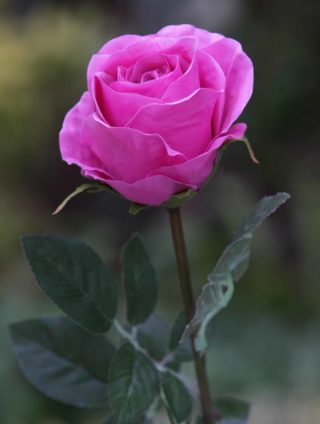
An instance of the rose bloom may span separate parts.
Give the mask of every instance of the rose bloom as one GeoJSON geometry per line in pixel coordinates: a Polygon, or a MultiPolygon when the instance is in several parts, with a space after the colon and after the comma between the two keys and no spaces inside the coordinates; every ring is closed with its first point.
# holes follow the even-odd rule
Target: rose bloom
{"type": "Polygon", "coordinates": [[[243,138],[247,126],[242,123],[234,124],[251,96],[253,87],[253,65],[238,41],[185,24],[174,26],[167,26],[154,35],[123,35],[108,42],[92,57],[88,67],[87,78],[88,89],[77,104],[66,115],[60,135],[60,148],[63,159],[69,164],[77,164],[84,176],[98,181],[111,187],[128,199],[141,204],[159,205],[167,201],[172,195],[190,189],[197,192],[213,169],[219,148],[229,140],[243,138]]]}

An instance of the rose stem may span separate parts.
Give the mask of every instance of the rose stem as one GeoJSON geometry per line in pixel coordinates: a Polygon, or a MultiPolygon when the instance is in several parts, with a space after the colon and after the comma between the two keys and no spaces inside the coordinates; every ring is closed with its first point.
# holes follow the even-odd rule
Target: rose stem
{"type": "MultiPolygon", "coordinates": [[[[194,316],[195,310],[195,304],[192,287],[186,249],[180,212],[180,208],[168,208],[169,212],[172,236],[174,245],[177,264],[180,283],[180,288],[188,321],[191,321],[194,316]]],[[[192,350],[199,390],[202,413],[203,424],[214,424],[212,410],[212,404],[210,394],[208,379],[205,366],[205,357],[198,352],[195,347],[195,334],[191,334],[191,340],[192,350]]]]}

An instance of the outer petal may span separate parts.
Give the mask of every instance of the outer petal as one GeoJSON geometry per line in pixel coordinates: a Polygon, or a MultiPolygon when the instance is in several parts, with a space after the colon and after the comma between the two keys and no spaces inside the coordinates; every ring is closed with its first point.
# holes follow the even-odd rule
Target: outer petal
{"type": "Polygon", "coordinates": [[[90,148],[90,146],[83,144],[82,135],[82,127],[85,120],[88,116],[94,112],[94,105],[89,93],[85,92],[78,103],[68,112],[65,118],[62,129],[59,135],[60,149],[63,160],[70,164],[76,164],[83,168],[88,168],[92,169],[99,168],[101,164],[100,160],[95,155],[90,148]]]}
{"type": "Polygon", "coordinates": [[[144,96],[134,93],[123,93],[113,90],[108,84],[108,79],[106,82],[104,73],[100,72],[95,75],[92,85],[92,93],[98,109],[104,120],[113,126],[124,126],[142,107],[151,103],[161,103],[160,99],[144,96]]]}
{"type": "Polygon", "coordinates": [[[143,178],[152,170],[160,167],[164,165],[173,165],[185,160],[184,156],[168,147],[160,136],[155,134],[153,135],[145,134],[137,130],[125,127],[110,127],[100,120],[96,114],[92,114],[86,120],[83,127],[83,134],[84,142],[100,160],[102,164],[100,170],[109,175],[114,179],[118,179],[130,183],[143,178]]]}
{"type": "Polygon", "coordinates": [[[221,113],[218,131],[222,132],[227,130],[240,115],[252,94],[253,86],[253,65],[251,61],[243,51],[241,45],[235,40],[229,38],[225,38],[205,48],[204,51],[210,55],[219,63],[225,74],[226,78],[226,88],[224,102],[221,106],[221,113]]]}
{"type": "Polygon", "coordinates": [[[174,194],[190,188],[195,190],[197,188],[190,185],[186,185],[176,181],[168,177],[160,175],[154,175],[138,181],[132,184],[117,180],[109,180],[107,183],[126,198],[134,202],[149,205],[158,206],[165,202],[174,194]]]}
{"type": "Polygon", "coordinates": [[[211,173],[217,153],[218,148],[226,141],[235,138],[242,137],[246,126],[243,124],[237,124],[231,128],[229,133],[217,138],[212,142],[210,150],[194,159],[174,166],[164,167],[154,172],[145,178],[132,183],[128,183],[122,180],[106,179],[101,173],[93,171],[86,173],[86,175],[101,181],[112,187],[126,198],[134,202],[149,205],[159,206],[168,200],[174,194],[190,189],[197,191],[211,173]]]}
{"type": "Polygon", "coordinates": [[[202,152],[208,144],[212,138],[211,120],[215,103],[217,99],[217,93],[210,89],[198,89],[195,93],[179,102],[164,104],[151,104],[141,108],[133,118],[127,124],[128,127],[137,129],[150,134],[160,134],[169,146],[173,149],[183,153],[186,157],[190,158],[202,152]]]}
{"type": "Polygon", "coordinates": [[[158,36],[171,37],[192,36],[198,40],[200,48],[213,43],[224,37],[220,34],[216,33],[211,33],[203,29],[197,28],[189,24],[182,24],[180,25],[170,25],[163,28],[156,34],[160,35],[158,36]]]}
{"type": "Polygon", "coordinates": [[[200,188],[211,173],[219,149],[226,141],[233,139],[239,139],[243,137],[246,128],[246,124],[237,124],[232,127],[228,133],[220,136],[213,139],[207,151],[192,159],[174,166],[166,166],[152,172],[148,175],[163,175],[187,185],[192,185],[200,188]]]}

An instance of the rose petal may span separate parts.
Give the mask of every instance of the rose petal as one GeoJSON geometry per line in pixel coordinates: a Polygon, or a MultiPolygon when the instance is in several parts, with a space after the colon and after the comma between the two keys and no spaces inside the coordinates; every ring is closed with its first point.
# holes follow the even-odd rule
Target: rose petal
{"type": "Polygon", "coordinates": [[[183,74],[177,79],[169,85],[165,92],[163,93],[162,98],[165,101],[174,102],[185,98],[189,96],[202,86],[200,84],[199,73],[199,69],[198,62],[196,58],[197,51],[189,67],[184,74],[183,74]]]}
{"type": "Polygon", "coordinates": [[[216,91],[223,92],[225,88],[225,77],[223,72],[218,63],[210,56],[206,53],[198,50],[195,54],[188,70],[179,78],[171,84],[162,96],[163,100],[170,101],[176,101],[188,96],[201,87],[204,88],[210,88],[216,91]]]}
{"type": "MultiPolygon", "coordinates": [[[[189,185],[193,185],[197,188],[199,188],[211,173],[218,151],[217,149],[213,149],[182,163],[174,166],[169,166],[163,167],[151,172],[148,176],[155,175],[161,175],[169,177],[174,179],[182,184],[189,185]]],[[[226,140],[227,136],[224,136],[220,139],[226,140]]]]}
{"type": "Polygon", "coordinates": [[[103,71],[104,69],[104,65],[109,56],[122,50],[127,48],[131,45],[140,41],[143,37],[136,35],[124,35],[119,37],[118,37],[109,41],[95,54],[91,58],[88,66],[87,75],[88,87],[90,87],[92,79],[96,72],[103,71]]]}
{"type": "Polygon", "coordinates": [[[206,47],[204,51],[216,59],[223,70],[226,77],[226,88],[224,102],[220,104],[221,114],[217,123],[220,132],[226,131],[239,116],[250,98],[252,94],[253,86],[253,65],[251,61],[243,51],[241,45],[235,40],[228,38],[224,38],[211,45],[206,47]]]}
{"type": "Polygon", "coordinates": [[[158,168],[163,165],[171,165],[179,163],[185,159],[183,155],[170,149],[159,135],[153,135],[145,134],[137,130],[125,127],[111,127],[106,125],[96,114],[92,114],[86,120],[83,126],[83,132],[84,142],[100,160],[102,164],[101,170],[114,178],[130,183],[143,178],[152,170],[158,168]]]}
{"type": "Polygon", "coordinates": [[[163,175],[187,185],[194,185],[199,189],[211,173],[218,153],[218,149],[227,141],[233,139],[239,139],[243,137],[246,129],[246,125],[241,123],[231,127],[228,133],[213,139],[207,151],[198,156],[187,161],[173,166],[165,166],[159,169],[153,171],[148,175],[163,175]]]}
{"type": "Polygon", "coordinates": [[[100,72],[95,75],[92,85],[92,94],[101,118],[105,120],[109,125],[121,127],[127,125],[126,124],[142,107],[152,103],[161,103],[160,99],[153,98],[134,93],[122,93],[114,90],[108,85],[108,81],[105,77],[105,74],[100,72]]]}
{"type": "Polygon", "coordinates": [[[137,113],[127,124],[128,127],[137,129],[150,134],[160,134],[170,147],[182,153],[189,158],[193,157],[203,151],[212,138],[211,122],[214,106],[218,95],[213,90],[204,88],[198,90],[190,96],[178,102],[163,104],[150,104],[141,108],[137,113]]]}
{"type": "Polygon", "coordinates": [[[82,137],[82,127],[84,120],[94,112],[94,105],[89,93],[85,92],[78,103],[68,112],[64,120],[62,130],[60,131],[59,138],[60,150],[63,160],[69,164],[76,164],[81,167],[85,167],[93,169],[101,167],[101,162],[87,145],[83,144],[82,137]]]}
{"type": "Polygon", "coordinates": [[[133,83],[129,81],[115,81],[110,84],[110,86],[113,90],[118,91],[124,93],[134,93],[139,94],[145,96],[152,97],[161,98],[164,92],[170,84],[182,75],[179,58],[177,56],[165,55],[170,64],[173,70],[167,74],[157,79],[148,81],[140,84],[133,83]]]}
{"type": "Polygon", "coordinates": [[[196,188],[192,185],[187,185],[183,184],[165,176],[160,175],[156,175],[134,182],[136,183],[131,184],[118,180],[108,180],[107,184],[111,186],[125,197],[133,202],[148,205],[158,206],[167,201],[172,195],[186,190],[190,188],[195,190],[196,188]]]}
{"type": "Polygon", "coordinates": [[[183,37],[179,39],[175,38],[159,37],[154,37],[141,37],[139,41],[128,46],[128,47],[109,55],[105,54],[97,54],[93,56],[89,64],[87,77],[88,79],[88,87],[90,87],[93,76],[98,72],[104,72],[110,75],[115,81],[117,78],[117,70],[119,66],[130,67],[138,60],[147,54],[158,53],[163,53],[167,55],[179,55],[181,60],[191,62],[193,56],[196,50],[197,44],[197,40],[191,37],[183,37]]]}
{"type": "Polygon", "coordinates": [[[241,138],[245,129],[245,124],[236,124],[231,128],[229,133],[215,139],[211,144],[210,150],[199,156],[189,161],[173,166],[164,167],[154,172],[154,175],[149,174],[146,178],[130,183],[124,181],[105,178],[104,175],[96,171],[88,171],[85,175],[101,181],[112,187],[126,198],[134,202],[142,204],[158,206],[167,201],[174,194],[190,189],[197,191],[209,176],[212,170],[217,153],[217,149],[226,141],[235,138],[241,138]]]}
{"type": "Polygon", "coordinates": [[[174,38],[148,37],[141,37],[139,42],[132,44],[126,48],[109,55],[98,55],[99,66],[101,65],[99,71],[108,73],[116,80],[118,66],[124,66],[128,68],[136,63],[139,59],[143,57],[148,53],[148,55],[156,53],[164,53],[170,55],[189,56],[191,59],[196,49],[196,40],[190,37],[187,37],[178,39],[174,38]],[[100,56],[103,56],[103,62],[100,61],[100,56]]]}
{"type": "Polygon", "coordinates": [[[152,54],[147,54],[135,62],[135,63],[131,69],[130,77],[130,81],[134,83],[143,83],[142,78],[145,73],[157,70],[158,69],[164,67],[167,69],[168,74],[171,70],[171,64],[168,60],[167,56],[161,53],[154,53],[152,54]]]}
{"type": "Polygon", "coordinates": [[[200,50],[195,55],[198,65],[200,82],[202,88],[210,88],[218,92],[224,92],[226,84],[226,80],[225,75],[218,62],[212,57],[208,54],[200,50]]]}
{"type": "Polygon", "coordinates": [[[227,134],[223,134],[214,138],[208,147],[208,150],[214,149],[218,149],[223,145],[225,141],[232,140],[240,140],[244,137],[247,127],[248,126],[244,123],[238,123],[234,125],[228,130],[227,134]],[[227,136],[227,138],[224,137],[227,136]]]}
{"type": "Polygon", "coordinates": [[[197,28],[189,24],[182,24],[180,25],[170,25],[163,28],[157,33],[159,36],[170,37],[174,37],[191,36],[197,39],[199,43],[199,48],[205,47],[206,45],[211,44],[223,38],[222,34],[215,33],[211,33],[203,29],[197,28]]]}

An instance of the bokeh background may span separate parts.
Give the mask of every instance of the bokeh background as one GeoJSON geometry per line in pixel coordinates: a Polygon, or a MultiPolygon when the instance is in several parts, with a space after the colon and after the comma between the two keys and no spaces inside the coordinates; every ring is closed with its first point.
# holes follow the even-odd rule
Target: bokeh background
{"type": "Polygon", "coordinates": [[[0,0],[0,7],[0,309],[0,424],[91,424],[99,422],[91,412],[77,410],[46,399],[26,382],[17,367],[7,332],[7,323],[56,310],[38,289],[21,251],[19,239],[23,233],[54,233],[79,237],[96,249],[115,272],[119,272],[119,257],[121,246],[135,229],[140,231],[145,239],[161,280],[161,302],[157,311],[169,323],[180,304],[172,245],[165,210],[150,209],[135,217],[127,215],[128,203],[107,194],[99,195],[85,194],[76,198],[58,217],[50,215],[58,203],[82,181],[78,169],[62,163],[59,154],[57,136],[65,113],[77,100],[85,88],[86,65],[91,55],[108,39],[123,33],[150,33],[167,24],[188,22],[239,39],[255,64],[255,89],[253,97],[243,116],[249,127],[247,134],[261,163],[259,167],[252,164],[244,147],[236,144],[225,154],[218,174],[206,189],[183,209],[193,278],[198,292],[234,228],[263,195],[288,190],[293,198],[260,229],[255,239],[250,270],[238,286],[230,307],[220,314],[212,328],[212,347],[209,353],[210,378],[216,394],[224,393],[241,395],[254,403],[251,424],[314,424],[320,422],[320,174],[319,76],[320,72],[320,5],[318,1],[297,2],[289,0],[263,2],[254,0],[111,0],[98,1],[0,0]]]}

